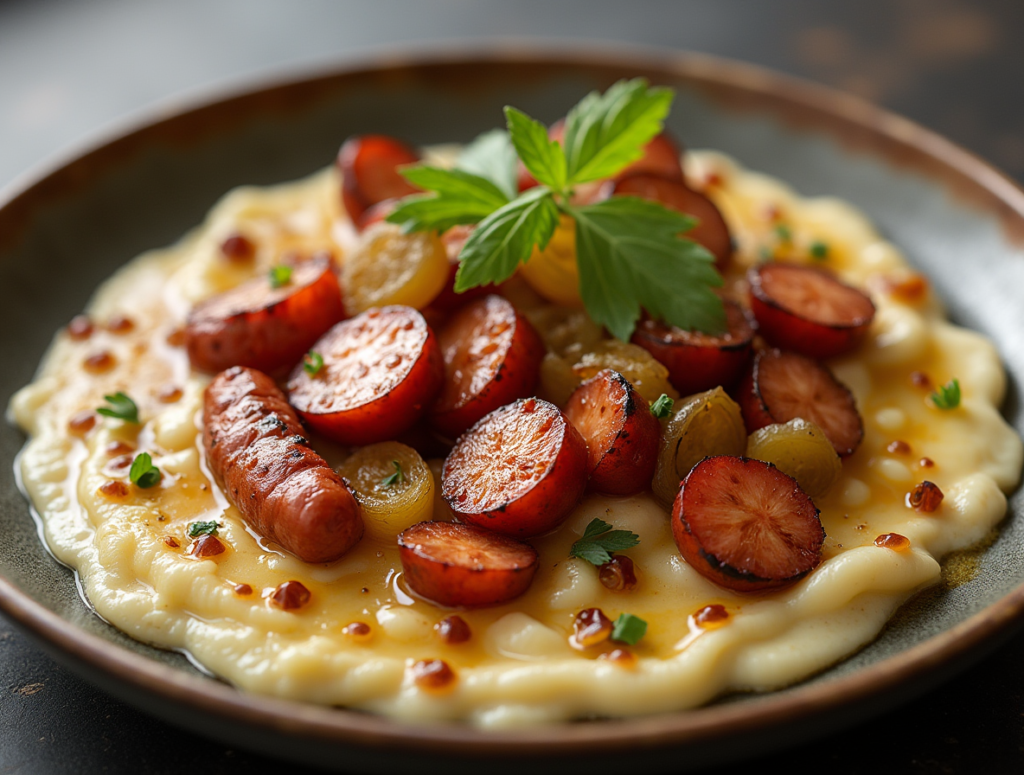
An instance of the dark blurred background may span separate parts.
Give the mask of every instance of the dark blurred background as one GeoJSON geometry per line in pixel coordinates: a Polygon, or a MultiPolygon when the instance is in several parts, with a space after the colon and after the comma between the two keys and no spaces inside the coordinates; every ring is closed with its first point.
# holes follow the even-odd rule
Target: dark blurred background
{"type": "MultiPolygon", "coordinates": [[[[1024,0],[371,0],[364,2],[333,0],[0,0],[0,189],[51,157],[66,153],[124,121],[164,109],[207,89],[247,83],[263,75],[353,61],[376,52],[427,48],[449,50],[485,38],[516,38],[554,45],[650,45],[705,52],[756,63],[851,92],[903,114],[955,140],[1017,179],[1024,182],[1024,0]]],[[[174,729],[103,695],[61,669],[0,617],[0,773],[259,773],[281,765],[174,729]]],[[[809,745],[720,770],[802,773],[1024,773],[1024,636],[1018,636],[979,665],[921,699],[887,715],[809,745]]]]}

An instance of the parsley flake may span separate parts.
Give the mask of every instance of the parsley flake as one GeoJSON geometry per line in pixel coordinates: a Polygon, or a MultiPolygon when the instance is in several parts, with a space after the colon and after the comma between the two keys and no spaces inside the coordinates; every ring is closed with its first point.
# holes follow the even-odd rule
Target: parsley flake
{"type": "Polygon", "coordinates": [[[145,451],[136,456],[132,463],[129,473],[129,478],[132,483],[143,489],[148,489],[158,484],[162,477],[161,471],[153,464],[150,454],[145,451]]]}
{"type": "Polygon", "coordinates": [[[405,482],[405,475],[399,462],[393,459],[392,464],[395,468],[395,472],[384,478],[381,482],[382,487],[390,488],[396,484],[400,484],[405,482]]]}
{"type": "Polygon", "coordinates": [[[207,535],[216,536],[218,532],[219,526],[218,521],[198,521],[190,524],[188,530],[188,536],[191,538],[196,538],[203,535],[207,535]]]}
{"type": "Polygon", "coordinates": [[[817,260],[823,260],[827,258],[829,253],[829,245],[825,242],[820,240],[816,240],[810,244],[810,253],[811,257],[817,260]]]}
{"type": "Polygon", "coordinates": [[[280,288],[290,283],[293,271],[293,267],[282,264],[273,266],[269,272],[269,281],[272,288],[280,288]]]}
{"type": "Polygon", "coordinates": [[[792,231],[788,225],[780,223],[774,227],[774,232],[779,240],[787,243],[792,241],[792,231]]]}
{"type": "Polygon", "coordinates": [[[322,355],[315,351],[309,351],[304,358],[303,367],[307,374],[314,376],[321,371],[324,365],[324,361],[322,355]]]}
{"type": "Polygon", "coordinates": [[[961,391],[958,379],[954,379],[945,385],[941,386],[934,392],[930,396],[932,402],[939,410],[952,410],[958,407],[961,401],[961,391]]]}
{"type": "Polygon", "coordinates": [[[662,394],[659,398],[652,402],[650,408],[653,415],[659,419],[663,419],[669,416],[673,410],[674,400],[665,394],[662,394]]]}
{"type": "Polygon", "coordinates": [[[614,623],[612,633],[610,637],[613,641],[621,642],[631,646],[636,644],[643,638],[646,633],[648,625],[646,621],[634,615],[627,613],[622,613],[614,623]]]}
{"type": "Polygon", "coordinates": [[[97,413],[103,416],[122,420],[126,422],[139,424],[138,410],[137,406],[133,400],[123,392],[120,391],[112,395],[104,395],[104,399],[110,406],[106,406],[97,408],[97,413]]]}
{"type": "Polygon", "coordinates": [[[622,551],[637,546],[639,542],[639,536],[627,530],[613,530],[611,525],[596,517],[586,527],[583,537],[574,543],[570,550],[569,556],[582,559],[596,566],[602,565],[611,561],[611,552],[622,551]]]}
{"type": "Polygon", "coordinates": [[[455,292],[506,280],[538,249],[545,249],[562,215],[574,219],[581,298],[592,320],[628,342],[643,309],[649,314],[681,328],[717,334],[725,330],[724,306],[712,289],[722,284],[710,252],[684,236],[697,220],[655,202],[622,195],[584,206],[571,205],[572,192],[581,184],[611,178],[644,155],[644,146],[661,132],[674,95],[671,89],[652,87],[642,78],[617,82],[605,94],[590,93],[567,114],[563,141],[552,140],[545,126],[513,107],[504,109],[508,131],[495,130],[480,137],[465,151],[453,170],[421,165],[403,168],[400,174],[426,193],[404,198],[386,220],[401,225],[404,231],[443,231],[458,224],[478,225],[461,250],[455,292]],[[516,156],[540,184],[518,195],[513,184],[516,156]]]}

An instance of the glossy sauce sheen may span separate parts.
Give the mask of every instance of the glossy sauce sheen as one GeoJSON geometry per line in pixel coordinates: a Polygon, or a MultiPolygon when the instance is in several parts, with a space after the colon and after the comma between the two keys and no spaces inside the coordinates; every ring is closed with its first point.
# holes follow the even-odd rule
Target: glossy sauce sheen
{"type": "MultiPolygon", "coordinates": [[[[538,552],[537,574],[523,596],[503,605],[452,612],[418,599],[405,584],[398,544],[362,540],[334,564],[309,565],[254,534],[212,476],[197,423],[209,377],[191,370],[177,334],[193,304],[265,274],[289,250],[306,256],[330,247],[343,262],[352,234],[338,200],[338,181],[333,171],[288,186],[232,191],[181,244],[140,257],[100,288],[87,310],[94,329],[81,341],[60,332],[35,381],[12,400],[13,417],[32,437],[20,459],[26,487],[42,517],[46,541],[60,560],[78,569],[89,601],[106,620],[145,641],[188,650],[197,661],[246,691],[329,705],[348,705],[416,722],[459,718],[485,728],[543,724],[583,716],[631,716],[694,707],[730,690],[771,689],[805,678],[870,642],[905,598],[940,579],[939,557],[982,539],[1006,512],[1005,496],[1020,474],[1021,444],[997,412],[1006,385],[997,352],[982,336],[946,324],[938,302],[925,290],[912,299],[886,290],[915,280],[904,259],[854,209],[832,199],[802,200],[779,182],[740,169],[719,154],[689,152],[687,182],[698,189],[711,176],[718,183],[704,192],[721,210],[738,245],[725,290],[736,299],[744,298],[743,274],[770,248],[786,260],[811,264],[807,248],[814,239],[829,243],[827,267],[845,282],[870,292],[878,312],[860,348],[828,365],[853,394],[864,422],[864,438],[831,491],[816,502],[826,534],[821,565],[790,588],[749,596],[715,586],[698,575],[678,554],[666,509],[645,493],[623,499],[587,494],[556,531],[527,540],[538,552]],[[606,587],[596,567],[569,556],[569,549],[595,517],[640,536],[640,545],[623,553],[633,562],[637,584],[628,590],[606,587]],[[644,640],[626,650],[608,640],[578,651],[569,642],[578,613],[597,607],[612,621],[626,611],[649,622],[644,640]],[[67,423],[117,390],[126,390],[139,404],[141,426],[103,419],[72,433],[67,423]],[[143,491],[105,472],[111,459],[147,450],[164,475],[158,487],[143,491]],[[204,559],[188,555],[190,523],[217,520],[223,552],[204,559]],[[964,396],[960,410],[940,413],[927,400],[931,389],[959,376],[964,396]],[[923,514],[906,505],[907,496],[923,481],[933,482],[945,496],[937,509],[923,514]],[[453,677],[440,690],[417,684],[412,664],[445,664],[453,677]],[[433,627],[455,613],[470,627],[471,640],[445,644],[433,627]],[[220,245],[238,232],[256,245],[251,262],[228,261],[220,245]],[[270,601],[290,581],[302,583],[310,598],[298,609],[285,610],[270,601]],[[117,364],[103,373],[85,372],[81,362],[98,351],[109,351],[117,364]],[[790,244],[780,245],[765,210],[771,205],[793,233],[790,244]],[[907,538],[903,552],[874,545],[886,533],[907,538]],[[114,334],[105,323],[123,314],[135,322],[133,330],[114,334]],[[695,623],[714,605],[729,613],[714,626],[695,623]],[[158,394],[170,383],[183,390],[178,401],[162,402],[158,394]],[[895,438],[911,451],[889,452],[895,438]]],[[[311,433],[313,449],[337,466],[348,452],[311,433]]],[[[432,520],[452,520],[447,503],[435,498],[432,520]]],[[[439,489],[441,460],[430,461],[439,489]]]]}

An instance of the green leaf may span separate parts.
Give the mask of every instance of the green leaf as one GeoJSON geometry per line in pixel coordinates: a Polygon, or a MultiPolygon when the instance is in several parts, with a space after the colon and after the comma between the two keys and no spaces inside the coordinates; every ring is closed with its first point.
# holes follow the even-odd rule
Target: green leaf
{"type": "Polygon", "coordinates": [[[190,524],[188,530],[188,537],[195,538],[204,535],[217,535],[219,524],[215,521],[198,521],[190,524]]]}
{"type": "Polygon", "coordinates": [[[122,420],[128,422],[138,424],[139,420],[137,406],[132,399],[123,392],[119,391],[112,395],[104,395],[104,400],[111,406],[107,406],[97,408],[97,413],[103,416],[122,420]]]}
{"type": "Polygon", "coordinates": [[[958,379],[954,379],[945,385],[940,387],[930,395],[931,400],[936,407],[941,410],[951,410],[959,407],[961,400],[961,391],[958,379]]]}
{"type": "Polygon", "coordinates": [[[129,471],[129,478],[131,482],[141,488],[146,489],[153,487],[160,482],[162,476],[160,471],[153,463],[150,454],[145,451],[135,457],[129,471]]]}
{"type": "Polygon", "coordinates": [[[632,646],[639,642],[644,636],[647,630],[647,622],[639,617],[626,613],[622,613],[614,623],[612,633],[610,637],[613,641],[621,642],[632,646]]]}
{"type": "Polygon", "coordinates": [[[595,518],[589,523],[585,529],[583,537],[584,540],[599,535],[612,529],[612,525],[598,518],[595,518]]]}
{"type": "Polygon", "coordinates": [[[508,196],[491,181],[483,177],[458,169],[444,169],[427,165],[417,165],[401,169],[403,176],[418,187],[432,193],[407,197],[386,218],[387,222],[401,224],[405,232],[434,230],[443,231],[460,224],[475,224],[509,201],[508,196]]]}
{"type": "Polygon", "coordinates": [[[386,219],[390,223],[400,224],[406,232],[431,230],[444,231],[453,226],[463,224],[474,224],[510,201],[508,193],[486,177],[461,169],[446,169],[425,165],[414,165],[401,170],[402,175],[418,187],[430,192],[405,197],[386,219]]]}
{"type": "Polygon", "coordinates": [[[549,189],[540,186],[531,189],[485,218],[472,233],[460,252],[460,262],[454,290],[458,292],[489,283],[499,283],[509,278],[519,264],[529,258],[535,246],[546,247],[558,223],[558,211],[549,189]]]}
{"type": "Polygon", "coordinates": [[[548,131],[546,127],[515,108],[507,106],[505,112],[508,129],[514,147],[524,165],[538,182],[558,192],[565,191],[567,180],[566,158],[560,143],[549,139],[548,131]]]}
{"type": "Polygon", "coordinates": [[[455,166],[460,169],[487,179],[494,183],[506,196],[509,201],[518,195],[518,184],[517,155],[507,131],[500,129],[494,129],[480,135],[461,151],[455,166]]]}
{"type": "Polygon", "coordinates": [[[320,353],[311,350],[306,355],[303,361],[303,368],[307,374],[314,376],[321,371],[324,365],[323,357],[320,353]]]}
{"type": "Polygon", "coordinates": [[[584,560],[596,566],[601,566],[611,561],[611,556],[607,549],[596,543],[589,543],[581,544],[577,542],[570,552],[570,557],[576,557],[584,560]]]}
{"type": "Polygon", "coordinates": [[[395,469],[394,473],[384,478],[381,482],[381,486],[387,488],[400,483],[404,483],[405,479],[404,473],[399,462],[394,460],[391,462],[395,469]]]}
{"type": "Polygon", "coordinates": [[[820,240],[815,240],[810,246],[810,255],[816,260],[823,260],[827,258],[829,253],[829,247],[827,243],[820,240]]]}
{"type": "Polygon", "coordinates": [[[651,403],[651,412],[657,419],[663,419],[667,417],[671,414],[674,404],[674,400],[665,394],[661,394],[658,399],[651,403]]]}
{"type": "Polygon", "coordinates": [[[639,544],[639,536],[627,530],[613,530],[612,525],[596,518],[590,522],[585,530],[583,537],[574,543],[570,550],[569,556],[582,559],[596,566],[602,565],[611,561],[611,553],[617,551],[623,551],[639,544]]]}
{"type": "Polygon", "coordinates": [[[655,202],[633,197],[613,197],[592,205],[562,208],[576,221],[576,241],[581,297],[592,319],[623,341],[629,341],[643,306],[652,316],[683,329],[719,334],[726,329],[723,303],[711,289],[723,283],[715,268],[713,256],[700,245],[679,236],[694,225],[694,219],[655,202]]]}
{"type": "Polygon", "coordinates": [[[602,95],[595,92],[588,95],[568,113],[564,138],[568,183],[572,185],[614,176],[624,168],[642,157],[644,146],[662,131],[664,120],[669,112],[674,95],[671,89],[661,87],[651,88],[645,79],[639,78],[628,81],[618,81],[602,95]]]}
{"type": "Polygon", "coordinates": [[[284,286],[290,283],[293,269],[290,265],[274,265],[269,272],[269,279],[271,287],[276,289],[284,286]]]}

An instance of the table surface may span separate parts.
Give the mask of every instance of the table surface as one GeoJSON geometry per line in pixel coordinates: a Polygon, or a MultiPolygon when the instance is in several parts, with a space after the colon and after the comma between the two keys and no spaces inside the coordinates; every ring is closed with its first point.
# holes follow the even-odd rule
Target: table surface
{"type": "MultiPolygon", "coordinates": [[[[0,188],[45,159],[127,116],[142,115],[150,105],[205,87],[278,70],[357,58],[382,48],[495,36],[603,40],[661,45],[742,59],[828,84],[864,96],[942,133],[1024,182],[1024,3],[1019,0],[772,0],[611,1],[589,0],[478,2],[467,0],[394,0],[384,3],[308,0],[300,5],[279,0],[185,0],[139,3],[110,0],[0,0],[0,188]]],[[[172,728],[96,690],[60,667],[0,616],[0,773],[237,773],[268,770],[279,763],[172,728]]],[[[916,701],[851,729],[788,751],[717,770],[735,774],[750,769],[796,773],[997,773],[1024,770],[1024,633],[974,667],[916,701]]]]}

